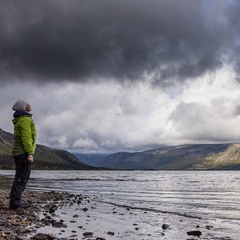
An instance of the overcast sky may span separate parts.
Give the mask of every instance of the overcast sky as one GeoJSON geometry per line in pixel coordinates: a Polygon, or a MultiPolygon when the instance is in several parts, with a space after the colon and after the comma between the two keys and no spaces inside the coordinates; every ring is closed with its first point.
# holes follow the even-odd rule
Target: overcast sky
{"type": "Polygon", "coordinates": [[[0,128],[13,133],[12,114],[12,106],[17,99],[27,100],[32,106],[33,118],[37,128],[37,142],[51,147],[61,148],[88,153],[111,153],[119,151],[135,151],[154,148],[163,144],[176,145],[180,144],[240,142],[240,1],[228,0],[85,0],[12,1],[0,0],[0,128]]]}

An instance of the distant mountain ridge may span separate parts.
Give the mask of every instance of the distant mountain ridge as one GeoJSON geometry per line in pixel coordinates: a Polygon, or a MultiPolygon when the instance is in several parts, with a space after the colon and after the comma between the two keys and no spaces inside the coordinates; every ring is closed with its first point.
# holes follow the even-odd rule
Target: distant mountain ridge
{"type": "Polygon", "coordinates": [[[109,155],[110,154],[84,154],[82,153],[70,152],[84,163],[88,165],[96,167],[100,167],[102,159],[103,159],[109,155]]]}
{"type": "MultiPolygon", "coordinates": [[[[119,152],[105,156],[102,154],[75,154],[75,156],[67,151],[50,148],[42,145],[37,145],[37,147],[34,158],[33,169],[52,169],[87,170],[98,169],[135,170],[240,170],[240,144],[236,143],[231,143],[227,144],[194,144],[162,147],[158,149],[147,150],[142,152],[135,152],[131,153],[125,152],[119,152]],[[89,166],[92,162],[96,166],[89,166]]],[[[4,131],[0,128],[0,169],[14,169],[14,161],[11,155],[13,142],[14,138],[13,134],[4,131]]]]}
{"type": "Polygon", "coordinates": [[[108,168],[117,169],[151,170],[240,170],[240,144],[189,144],[191,145],[170,146],[157,149],[131,153],[123,152],[112,154],[103,159],[100,165],[108,168]]]}
{"type": "MultiPolygon", "coordinates": [[[[34,161],[32,167],[33,169],[54,170],[58,170],[62,169],[67,170],[87,170],[98,169],[96,168],[85,164],[72,154],[67,151],[50,148],[42,145],[37,145],[36,151],[34,155],[34,161]]],[[[14,138],[14,135],[10,133],[3,131],[0,127],[0,169],[13,169],[15,168],[13,156],[11,155],[14,138]]]]}

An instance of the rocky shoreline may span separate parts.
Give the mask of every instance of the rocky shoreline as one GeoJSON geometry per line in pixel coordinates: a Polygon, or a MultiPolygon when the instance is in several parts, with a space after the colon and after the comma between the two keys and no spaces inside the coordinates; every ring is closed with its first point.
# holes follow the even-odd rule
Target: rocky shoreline
{"type": "MultiPolygon", "coordinates": [[[[82,195],[76,195],[65,192],[64,193],[55,191],[47,192],[24,192],[23,201],[30,203],[30,207],[26,209],[22,209],[20,208],[15,210],[9,209],[8,202],[9,204],[9,193],[7,192],[1,191],[0,204],[0,239],[35,240],[58,240],[77,239],[74,234],[68,238],[58,238],[55,234],[51,233],[41,233],[37,230],[46,226],[51,226],[55,228],[59,228],[59,232],[65,232],[62,229],[69,227],[64,223],[64,220],[57,220],[55,213],[56,210],[64,206],[64,205],[81,204],[83,200],[87,200],[87,197],[82,195]]],[[[87,237],[93,234],[90,232],[83,232],[83,236],[87,237]]],[[[99,237],[98,240],[103,240],[104,238],[99,237]]],[[[89,209],[84,209],[82,210],[86,211],[89,209]]]]}
{"type": "MultiPolygon", "coordinates": [[[[134,236],[137,237],[131,239],[144,239],[144,234],[149,240],[154,232],[153,228],[149,230],[142,235],[140,230],[141,222],[147,221],[146,211],[137,211],[133,209],[122,207],[117,209],[117,207],[110,208],[108,203],[108,208],[103,206],[99,206],[101,203],[98,198],[89,199],[90,197],[80,194],[74,194],[66,192],[51,191],[45,192],[25,191],[23,195],[23,201],[30,203],[30,207],[26,209],[22,209],[10,210],[8,205],[9,199],[9,192],[5,191],[0,191],[0,240],[6,239],[11,240],[73,240],[82,239],[91,240],[122,239],[122,235],[121,231],[123,230],[128,234],[126,239],[130,239],[134,236]],[[115,224],[115,228],[110,224],[115,224]]],[[[198,218],[192,221],[192,227],[188,226],[190,231],[182,229],[185,233],[185,237],[180,239],[194,240],[199,238],[202,234],[206,236],[212,235],[212,239],[218,239],[229,240],[232,238],[213,238],[214,227],[210,225],[206,225],[201,227],[197,223],[198,218]]],[[[174,239],[170,237],[172,234],[180,236],[180,228],[174,232],[170,232],[177,227],[171,224],[162,223],[158,229],[158,236],[163,239],[174,239]],[[170,238],[166,238],[168,233],[170,238]]],[[[180,219],[179,223],[183,222],[180,219]]]]}

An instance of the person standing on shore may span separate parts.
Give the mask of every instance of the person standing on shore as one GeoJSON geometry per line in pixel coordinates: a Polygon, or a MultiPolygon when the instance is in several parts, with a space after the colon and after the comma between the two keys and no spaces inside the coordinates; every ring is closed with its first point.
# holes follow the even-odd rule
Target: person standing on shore
{"type": "Polygon", "coordinates": [[[13,105],[12,110],[15,111],[13,115],[14,119],[12,121],[14,125],[14,141],[12,153],[15,161],[16,171],[14,180],[11,189],[9,207],[10,209],[25,208],[29,207],[30,204],[22,202],[22,194],[25,189],[27,183],[29,179],[31,171],[31,165],[33,161],[33,155],[35,151],[36,147],[36,128],[34,123],[32,119],[32,114],[28,113],[32,110],[27,101],[19,100],[13,105]]]}

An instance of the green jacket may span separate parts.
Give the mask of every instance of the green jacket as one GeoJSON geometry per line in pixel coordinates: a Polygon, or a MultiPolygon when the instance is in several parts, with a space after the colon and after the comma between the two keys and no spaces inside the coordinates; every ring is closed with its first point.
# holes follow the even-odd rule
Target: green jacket
{"type": "Polygon", "coordinates": [[[25,152],[29,154],[34,154],[36,147],[36,130],[35,125],[31,117],[32,115],[28,113],[24,112],[23,113],[15,115],[14,113],[14,117],[15,117],[12,121],[14,125],[14,143],[12,153],[13,156],[16,156],[25,153],[25,152]]]}

